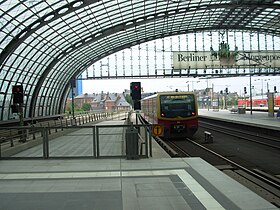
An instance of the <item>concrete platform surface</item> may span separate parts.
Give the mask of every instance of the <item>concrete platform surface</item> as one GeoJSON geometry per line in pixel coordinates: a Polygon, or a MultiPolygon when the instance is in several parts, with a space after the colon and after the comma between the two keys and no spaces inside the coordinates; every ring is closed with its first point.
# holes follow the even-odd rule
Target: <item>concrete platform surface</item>
{"type": "Polygon", "coordinates": [[[267,209],[274,210],[279,209],[274,206],[221,172],[200,158],[170,158],[133,160],[119,159],[63,159],[33,160],[0,160],[0,209],[7,210],[73,210],[106,209],[123,210],[152,209],[169,210],[192,209],[197,210],[208,209],[212,210],[231,209],[244,209],[248,210],[267,209]]]}
{"type": "Polygon", "coordinates": [[[228,121],[237,122],[241,124],[245,124],[247,125],[249,124],[260,127],[265,127],[278,130],[280,129],[280,118],[274,117],[269,117],[267,112],[259,112],[253,111],[251,116],[250,111],[246,111],[246,114],[243,114],[233,113],[228,110],[222,110],[216,111],[204,109],[199,109],[198,112],[199,116],[207,117],[211,118],[215,118],[228,121]]]}

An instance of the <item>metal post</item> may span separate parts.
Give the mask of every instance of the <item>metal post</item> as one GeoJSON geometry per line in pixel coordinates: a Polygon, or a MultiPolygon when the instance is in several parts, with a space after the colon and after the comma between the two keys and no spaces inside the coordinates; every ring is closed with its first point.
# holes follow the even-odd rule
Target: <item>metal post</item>
{"type": "Polygon", "coordinates": [[[136,114],[136,125],[138,125],[138,117],[139,111],[137,109],[136,114]]]}
{"type": "MultiPolygon", "coordinates": [[[[24,126],[23,113],[23,104],[21,103],[18,104],[19,108],[19,118],[20,122],[18,123],[20,123],[20,127],[23,127],[24,126]]],[[[26,130],[20,129],[22,130],[19,130],[20,136],[20,140],[18,141],[23,143],[26,142],[26,130]]]]}
{"type": "Polygon", "coordinates": [[[267,95],[270,91],[269,90],[269,83],[267,81],[267,95]]]}
{"type": "Polygon", "coordinates": [[[262,85],[261,94],[262,96],[262,100],[263,98],[263,79],[261,79],[262,85]]]}
{"type": "Polygon", "coordinates": [[[48,136],[48,132],[46,127],[44,127],[43,130],[43,157],[47,159],[49,156],[49,151],[48,136]]]}
{"type": "Polygon", "coordinates": [[[252,84],[251,77],[252,77],[251,73],[251,69],[249,67],[249,69],[250,73],[249,71],[250,79],[250,113],[252,116],[252,84]]]}
{"type": "Polygon", "coordinates": [[[96,150],[97,154],[96,152],[96,156],[98,159],[100,155],[99,146],[100,146],[99,143],[99,129],[100,128],[96,127],[96,150]]]}
{"type": "Polygon", "coordinates": [[[246,93],[244,91],[244,107],[246,111],[246,93]]]}
{"type": "MultiPolygon", "coordinates": [[[[152,135],[150,131],[149,134],[149,139],[150,153],[150,157],[152,157],[152,135]]],[[[151,125],[149,130],[151,131],[152,129],[151,125]]]]}
{"type": "MultiPolygon", "coordinates": [[[[146,124],[144,128],[145,134],[145,146],[148,142],[148,127],[146,124]]],[[[148,152],[146,149],[145,154],[146,158],[148,158],[148,152]]],[[[141,151],[142,149],[142,144],[141,146],[141,151]]],[[[142,153],[141,154],[142,156],[142,153]]]]}
{"type": "Polygon", "coordinates": [[[72,82],[71,83],[72,97],[72,112],[73,120],[75,118],[74,109],[74,88],[72,82]]]}
{"type": "Polygon", "coordinates": [[[19,114],[20,122],[20,126],[24,126],[23,115],[23,108],[21,102],[19,105],[19,114]]]}
{"type": "Polygon", "coordinates": [[[93,137],[93,155],[96,159],[96,136],[95,132],[96,126],[94,126],[92,131],[93,137]]]}
{"type": "Polygon", "coordinates": [[[225,104],[225,108],[227,111],[227,93],[224,93],[225,104]]]}

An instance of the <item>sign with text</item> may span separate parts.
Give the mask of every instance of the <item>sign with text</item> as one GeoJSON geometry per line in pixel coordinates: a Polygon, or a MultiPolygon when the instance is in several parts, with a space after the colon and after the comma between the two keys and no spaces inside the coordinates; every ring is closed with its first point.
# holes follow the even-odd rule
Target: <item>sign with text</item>
{"type": "Polygon", "coordinates": [[[234,68],[238,67],[253,68],[280,68],[280,51],[264,51],[266,52],[252,51],[240,52],[236,55],[225,58],[219,58],[217,55],[216,57],[211,54],[211,51],[189,51],[181,52],[177,51],[173,53],[173,64],[174,70],[187,69],[195,69],[218,68],[234,68]]]}

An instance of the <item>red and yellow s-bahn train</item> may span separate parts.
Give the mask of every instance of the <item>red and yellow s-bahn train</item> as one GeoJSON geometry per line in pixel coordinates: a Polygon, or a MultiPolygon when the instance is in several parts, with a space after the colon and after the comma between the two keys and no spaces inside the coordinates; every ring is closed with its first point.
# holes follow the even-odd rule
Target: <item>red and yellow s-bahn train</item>
{"type": "Polygon", "coordinates": [[[164,126],[164,138],[179,138],[192,137],[196,132],[198,128],[198,109],[197,100],[195,94],[191,92],[161,92],[145,98],[141,100],[142,113],[145,119],[150,123],[155,124],[159,124],[164,126]]]}

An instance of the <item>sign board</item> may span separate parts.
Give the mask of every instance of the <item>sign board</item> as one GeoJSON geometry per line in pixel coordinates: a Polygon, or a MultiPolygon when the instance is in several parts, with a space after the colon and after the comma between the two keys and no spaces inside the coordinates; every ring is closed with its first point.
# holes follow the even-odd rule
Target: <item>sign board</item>
{"type": "Polygon", "coordinates": [[[213,100],[212,103],[213,111],[219,111],[219,100],[215,99],[217,100],[213,100]]]}
{"type": "Polygon", "coordinates": [[[152,126],[153,137],[154,136],[163,136],[164,130],[163,126],[158,124],[156,124],[152,126]]]}
{"type": "Polygon", "coordinates": [[[211,51],[186,51],[182,52],[178,51],[173,53],[173,64],[174,70],[187,69],[195,69],[218,68],[223,68],[227,67],[234,68],[242,67],[251,68],[280,68],[280,51],[261,51],[263,52],[255,51],[239,51],[237,55],[226,58],[221,58],[211,55],[211,51]]]}

